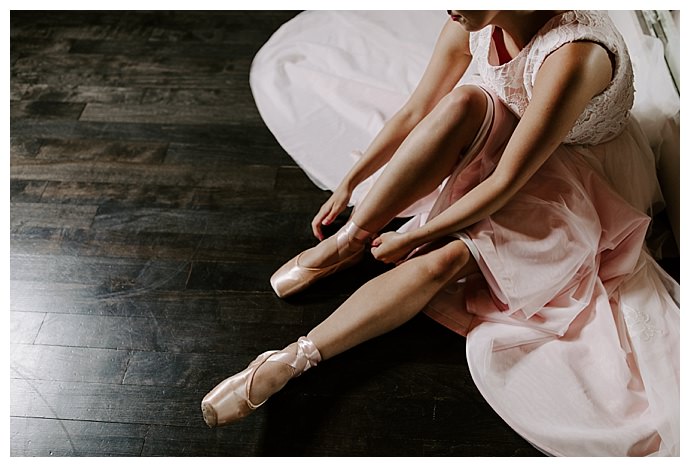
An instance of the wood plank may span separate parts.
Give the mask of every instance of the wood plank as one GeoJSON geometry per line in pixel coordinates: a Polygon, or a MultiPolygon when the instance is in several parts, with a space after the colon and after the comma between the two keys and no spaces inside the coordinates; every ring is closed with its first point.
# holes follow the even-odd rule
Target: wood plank
{"type": "Polygon", "coordinates": [[[375,404],[371,402],[371,398],[349,397],[334,398],[302,393],[290,394],[292,389],[298,385],[298,380],[294,380],[281,392],[272,397],[266,405],[269,427],[274,429],[266,436],[269,440],[267,448],[288,455],[297,455],[292,449],[305,450],[315,449],[324,431],[319,431],[305,444],[299,437],[312,426],[320,426],[327,422],[329,434],[341,437],[349,441],[358,438],[357,433],[366,439],[370,434],[379,435],[390,445],[412,440],[434,440],[454,444],[460,437],[465,441],[469,451],[466,455],[480,455],[487,443],[495,446],[494,455],[510,455],[516,446],[531,448],[527,442],[518,438],[497,415],[490,416],[483,412],[485,408],[455,401],[408,398],[403,399],[387,396],[378,398],[375,404]],[[509,451],[503,449],[508,445],[509,451]]]}
{"type": "MultiPolygon", "coordinates": [[[[452,402],[441,401],[427,402],[420,399],[407,399],[385,398],[375,405],[362,398],[326,398],[302,393],[292,394],[288,387],[299,387],[299,380],[295,380],[283,391],[272,398],[262,409],[235,426],[227,427],[238,431],[268,429],[265,439],[270,440],[263,448],[270,452],[282,451],[287,448],[302,449],[320,445],[320,432],[315,432],[313,437],[305,442],[303,434],[314,426],[320,426],[328,419],[330,435],[350,436],[363,422],[369,427],[368,433],[385,433],[388,440],[418,439],[457,440],[458,436],[474,441],[487,440],[487,430],[497,433],[495,423],[478,424],[476,418],[467,412],[468,407],[452,402]],[[454,420],[450,424],[441,422],[439,416],[444,420],[454,420]]],[[[184,427],[203,427],[198,406],[203,394],[196,389],[162,388],[151,386],[130,386],[89,383],[61,383],[46,381],[27,381],[12,379],[11,384],[12,394],[10,411],[12,416],[19,417],[29,411],[40,417],[98,421],[112,421],[184,427]],[[169,404],[169,398],[174,398],[177,404],[169,404]],[[154,419],[149,418],[150,413],[158,414],[154,419]]]]}
{"type": "Polygon", "coordinates": [[[10,152],[11,160],[15,158],[28,158],[35,157],[40,149],[41,143],[39,139],[32,136],[17,136],[13,134],[10,138],[10,152]]]}
{"type": "Polygon", "coordinates": [[[211,211],[179,209],[172,210],[163,208],[130,208],[113,205],[106,205],[100,207],[94,219],[93,229],[114,231],[118,230],[133,231],[141,233],[150,232],[185,233],[194,233],[214,235],[228,235],[261,238],[275,238],[276,229],[283,231],[293,231],[304,235],[310,233],[310,227],[304,219],[281,212],[273,212],[247,211],[240,208],[228,209],[221,211],[211,211]]]}
{"type": "MultiPolygon", "coordinates": [[[[38,380],[29,381],[18,379],[10,379],[10,416],[70,420],[180,426],[193,426],[208,429],[204,425],[200,410],[200,402],[203,396],[198,389],[174,388],[167,388],[151,386],[131,386],[116,384],[44,381],[38,380]]],[[[261,419],[255,417],[253,423],[257,423],[261,419]]]]}
{"type": "MultiPolygon", "coordinates": [[[[25,93],[28,85],[23,84],[14,82],[10,82],[10,101],[19,101],[25,93]]],[[[11,57],[12,64],[18,57],[11,57]]]]}
{"type": "MultiPolygon", "coordinates": [[[[187,285],[187,289],[243,291],[270,291],[267,279],[286,261],[291,258],[275,258],[273,262],[267,263],[257,263],[245,261],[240,263],[230,262],[194,262],[192,268],[187,285]]],[[[301,295],[317,296],[328,295],[349,295],[366,282],[390,268],[371,259],[368,260],[332,276],[321,279],[301,295]]]]}
{"type": "MultiPolygon", "coordinates": [[[[456,360],[443,356],[438,358],[440,351],[428,351],[409,359],[403,354],[388,360],[382,359],[379,347],[399,342],[386,339],[371,347],[374,358],[366,358],[361,354],[346,354],[321,363],[316,371],[309,373],[310,377],[305,376],[303,387],[311,393],[336,397],[369,397],[374,399],[383,393],[396,398],[421,398],[455,400],[461,403],[471,401],[481,402],[482,398],[474,385],[465,383],[471,378],[465,362],[457,359],[463,357],[463,352],[452,352],[456,360]]],[[[238,342],[229,347],[230,352],[221,354],[183,353],[173,353],[134,351],[123,384],[192,387],[207,388],[244,369],[256,356],[264,351],[282,348],[294,339],[287,335],[275,348],[263,342],[253,344],[253,348],[264,344],[264,348],[252,352],[239,344],[240,336],[228,331],[228,340],[238,342]]]]}
{"type": "Polygon", "coordinates": [[[63,83],[58,85],[40,84],[25,84],[19,85],[14,81],[20,99],[31,101],[53,101],[83,103],[92,102],[113,104],[118,103],[140,103],[145,93],[145,88],[123,87],[95,85],[84,85],[76,83],[63,83]]]}
{"type": "Polygon", "coordinates": [[[138,456],[142,453],[145,437],[149,429],[147,425],[112,423],[36,418],[10,417],[10,456],[35,457],[62,456],[78,457],[127,456],[138,456]]]}
{"type": "Polygon", "coordinates": [[[419,455],[436,457],[441,456],[451,457],[466,456],[493,457],[544,457],[542,453],[527,443],[514,432],[506,432],[504,433],[491,433],[489,437],[482,440],[459,437],[455,440],[424,440],[422,451],[419,455]]]}
{"type": "Polygon", "coordinates": [[[272,274],[281,264],[267,265],[263,262],[246,262],[238,263],[212,262],[193,262],[187,285],[187,289],[200,290],[249,291],[261,291],[270,292],[271,290],[268,280],[272,274]]]}
{"type": "Polygon", "coordinates": [[[271,140],[269,134],[260,139],[256,139],[257,134],[253,133],[237,137],[227,143],[217,144],[182,143],[172,143],[168,149],[166,156],[165,163],[172,164],[188,164],[193,162],[202,167],[211,167],[219,164],[236,163],[251,165],[274,165],[279,166],[286,162],[290,162],[289,156],[271,140]]]}
{"type": "Polygon", "coordinates": [[[16,203],[35,203],[39,202],[46,187],[47,182],[20,181],[16,180],[10,180],[10,201],[16,203]]]}
{"type": "MultiPolygon", "coordinates": [[[[86,315],[152,317],[174,321],[188,319],[192,316],[213,326],[223,323],[241,322],[259,324],[265,323],[286,324],[315,324],[343,301],[344,297],[310,297],[297,302],[278,299],[272,292],[235,293],[231,292],[198,290],[147,290],[141,293],[134,291],[117,294],[100,294],[92,287],[81,284],[67,284],[54,282],[10,281],[11,307],[12,311],[29,311],[86,315]]],[[[281,336],[286,339],[292,336],[281,336]]]]}
{"type": "Polygon", "coordinates": [[[182,16],[171,16],[157,25],[152,32],[151,41],[166,42],[232,43],[244,43],[261,44],[267,40],[271,33],[297,12],[253,12],[234,11],[216,16],[212,19],[206,18],[206,24],[201,24],[192,16],[186,18],[182,16]],[[253,19],[248,23],[245,19],[251,15],[253,19]]]}
{"type": "Polygon", "coordinates": [[[125,258],[219,262],[269,261],[277,266],[302,250],[316,244],[316,240],[310,237],[309,232],[302,232],[298,235],[282,238],[269,231],[257,236],[239,229],[224,228],[222,224],[200,232],[155,232],[155,235],[143,235],[136,228],[126,229],[98,229],[36,226],[28,225],[11,226],[10,239],[12,254],[45,255],[51,254],[85,256],[101,256],[125,258]],[[212,228],[220,233],[209,232],[212,228]]]}
{"type": "Polygon", "coordinates": [[[28,312],[10,311],[10,343],[15,344],[30,344],[34,342],[37,336],[46,315],[41,312],[28,312]]]}
{"type": "Polygon", "coordinates": [[[37,160],[54,161],[117,161],[131,163],[138,163],[153,164],[162,162],[166,156],[167,144],[150,142],[129,142],[119,141],[70,139],[69,141],[52,139],[42,140],[41,148],[36,156],[37,160]]]}
{"type": "Polygon", "coordinates": [[[218,188],[201,188],[194,190],[193,198],[188,206],[200,209],[235,209],[278,212],[283,213],[292,213],[298,216],[304,216],[305,225],[309,224],[308,218],[313,216],[328,198],[329,194],[320,192],[295,190],[288,192],[280,192],[276,190],[269,192],[262,192],[257,190],[249,191],[235,191],[218,188]]]}
{"type": "Polygon", "coordinates": [[[253,56],[260,46],[254,41],[239,36],[231,42],[214,43],[204,42],[203,46],[194,41],[169,41],[114,40],[110,41],[94,40],[73,40],[69,52],[77,54],[108,55],[123,55],[151,59],[175,56],[180,57],[213,58],[226,59],[230,57],[246,57],[253,56]]]}
{"type": "Polygon", "coordinates": [[[96,349],[131,350],[153,350],[157,348],[156,339],[157,328],[158,324],[152,319],[132,317],[97,316],[70,314],[59,314],[49,313],[46,317],[35,342],[39,345],[49,346],[86,347],[96,349]]]}
{"type": "Polygon", "coordinates": [[[36,37],[49,37],[54,39],[117,40],[131,41],[132,39],[143,40],[180,42],[184,40],[188,41],[210,43],[231,43],[235,41],[242,43],[262,44],[280,25],[298,13],[287,11],[214,11],[210,17],[208,12],[178,11],[110,11],[13,11],[11,17],[11,38],[36,37]],[[209,33],[209,28],[215,32],[209,33]]]}
{"type": "Polygon", "coordinates": [[[236,112],[228,112],[227,105],[214,105],[196,106],[152,104],[113,104],[87,103],[80,117],[80,121],[153,123],[166,124],[192,125],[196,124],[201,125],[209,124],[226,125],[246,122],[259,123],[263,121],[257,111],[254,103],[249,101],[233,102],[236,112]]]}
{"type": "MultiPolygon", "coordinates": [[[[530,447],[506,427],[497,429],[496,421],[483,423],[467,411],[468,407],[453,401],[438,401],[428,404],[418,399],[402,399],[388,397],[373,406],[368,400],[355,397],[327,398],[296,392],[294,388],[300,386],[300,380],[295,380],[282,392],[275,396],[259,411],[239,424],[215,431],[199,428],[198,403],[202,395],[195,390],[133,386],[33,381],[12,380],[11,414],[16,417],[32,405],[34,413],[73,419],[85,417],[98,421],[125,420],[129,423],[146,423],[144,414],[151,410],[158,415],[153,421],[159,430],[152,433],[150,449],[160,449],[160,437],[176,439],[184,435],[198,438],[231,436],[235,439],[253,439],[251,434],[263,433],[264,437],[260,452],[285,455],[338,453],[348,449],[362,449],[361,454],[392,454],[387,450],[399,443],[409,443],[419,455],[421,442],[426,440],[427,448],[435,446],[437,455],[442,454],[440,440],[446,441],[442,446],[457,448],[459,437],[470,454],[481,455],[489,445],[495,455],[513,455],[517,444],[524,455],[530,447]],[[367,442],[356,442],[350,435],[362,421],[370,428],[365,432],[380,435],[353,437],[367,442]],[[327,416],[329,431],[313,433],[306,442],[303,435],[309,428],[323,424],[327,416]],[[177,396],[179,403],[173,410],[165,397],[177,396]],[[133,389],[140,397],[134,398],[128,397],[133,389]],[[324,443],[326,433],[331,436],[330,443],[324,443]],[[184,428],[161,427],[162,423],[184,428]],[[389,446],[377,450],[374,446],[389,446]]],[[[236,449],[242,447],[223,443],[219,445],[212,442],[209,449],[236,449]]],[[[250,448],[256,445],[245,441],[245,446],[250,448]]],[[[190,451],[173,451],[181,454],[190,451]]]]}
{"type": "Polygon", "coordinates": [[[98,297],[98,286],[73,283],[43,282],[10,280],[10,309],[14,312],[54,312],[76,312],[93,303],[94,297],[98,297]]]}
{"type": "Polygon", "coordinates": [[[125,350],[102,349],[40,345],[12,344],[10,348],[10,361],[11,377],[30,380],[71,381],[120,384],[123,380],[130,356],[130,352],[125,350]]]}
{"type": "MultiPolygon", "coordinates": [[[[295,165],[282,165],[278,169],[276,177],[276,181],[275,190],[281,193],[286,193],[298,191],[305,191],[311,193],[316,193],[317,188],[313,181],[298,167],[295,165]]],[[[330,192],[322,191],[319,194],[320,198],[330,196],[330,192]]],[[[350,211],[346,209],[348,216],[350,211]]]]}
{"type": "MultiPolygon", "coordinates": [[[[273,339],[264,338],[261,327],[253,323],[234,322],[230,323],[219,323],[215,320],[192,319],[174,320],[159,318],[155,316],[141,317],[103,316],[51,313],[46,317],[35,340],[35,344],[122,350],[160,351],[175,353],[192,353],[207,352],[212,353],[245,352],[244,355],[256,354],[258,345],[283,347],[296,338],[308,331],[310,326],[301,324],[266,324],[265,327],[276,331],[273,339]],[[240,340],[233,336],[242,336],[240,340]]],[[[246,365],[246,357],[238,366],[246,365]]]]}
{"type": "Polygon", "coordinates": [[[265,189],[273,185],[276,171],[276,167],[256,166],[245,166],[233,169],[224,168],[214,171],[197,171],[193,166],[171,165],[155,165],[139,164],[135,166],[122,162],[94,162],[90,164],[75,162],[25,163],[11,165],[10,177],[15,180],[54,181],[65,181],[91,183],[145,184],[167,186],[224,187],[236,189],[265,189]]]}
{"type": "Polygon", "coordinates": [[[164,186],[112,183],[68,182],[52,182],[42,182],[44,189],[41,193],[41,200],[45,203],[104,205],[105,204],[115,204],[126,207],[142,206],[176,208],[196,207],[201,205],[195,202],[196,190],[192,188],[164,186]]]}
{"type": "MultiPolygon", "coordinates": [[[[147,87],[142,100],[142,104],[179,105],[215,106],[222,105],[229,105],[228,109],[232,108],[232,113],[236,112],[235,104],[240,103],[239,109],[252,109],[251,112],[257,112],[249,83],[245,82],[231,87],[211,88],[195,87],[191,88],[179,87],[147,87]]],[[[279,148],[274,144],[270,149],[275,150],[279,148]]],[[[247,139],[246,135],[243,139],[247,139]]]]}
{"type": "Polygon", "coordinates": [[[218,430],[213,430],[196,427],[158,426],[151,426],[147,434],[141,457],[156,456],[163,452],[176,457],[213,457],[226,456],[230,457],[251,456],[261,456],[272,455],[261,447],[266,435],[266,429],[261,421],[246,419],[240,424],[228,426],[218,430]]]}
{"type": "Polygon", "coordinates": [[[170,233],[165,232],[143,236],[135,231],[118,231],[31,227],[13,229],[10,236],[12,254],[48,255],[49,254],[87,256],[105,256],[110,257],[166,260],[209,261],[255,261],[275,256],[288,258],[296,250],[290,242],[276,244],[272,239],[246,236],[170,233]]]}
{"type": "Polygon", "coordinates": [[[12,229],[31,227],[35,226],[59,228],[69,227],[74,228],[89,228],[92,224],[98,208],[98,205],[64,205],[51,203],[19,202],[10,202],[10,225],[12,229]]]}
{"type": "Polygon", "coordinates": [[[144,293],[98,294],[90,287],[79,284],[43,283],[27,281],[11,281],[12,310],[33,310],[54,313],[69,313],[111,316],[154,317],[173,319],[185,319],[191,315],[211,319],[215,317],[219,306],[219,302],[225,299],[226,294],[211,293],[201,294],[182,291],[168,291],[154,290],[144,293]],[[52,308],[49,300],[53,297],[52,308]]]}
{"type": "Polygon", "coordinates": [[[328,456],[339,456],[344,457],[389,455],[387,456],[421,455],[422,450],[421,441],[408,439],[393,443],[391,439],[384,436],[378,436],[367,432],[348,437],[330,434],[327,430],[320,432],[307,429],[308,436],[303,436],[303,440],[299,441],[289,434],[285,443],[280,439],[290,427],[276,427],[269,424],[265,429],[257,431],[250,430],[242,427],[227,427],[220,430],[202,430],[180,427],[152,427],[147,437],[142,456],[153,455],[157,452],[166,451],[172,456],[299,456],[303,457],[328,456]]]}
{"type": "Polygon", "coordinates": [[[12,255],[10,259],[10,280],[42,282],[74,283],[84,285],[94,285],[96,290],[104,295],[133,292],[141,293],[153,289],[171,290],[183,288],[191,267],[187,261],[174,261],[126,259],[95,257],[81,257],[52,255],[48,256],[30,255],[12,255]]]}
{"type": "Polygon", "coordinates": [[[23,55],[64,54],[68,52],[72,46],[72,42],[66,39],[58,40],[53,38],[41,37],[26,37],[19,41],[10,41],[10,54],[23,55]]]}
{"type": "MultiPolygon", "coordinates": [[[[234,144],[239,134],[244,133],[261,141],[274,141],[273,137],[264,127],[253,124],[231,125],[169,125],[138,123],[86,122],[82,121],[78,122],[48,120],[44,121],[36,121],[10,120],[10,131],[13,137],[29,139],[43,138],[60,139],[99,139],[141,141],[153,141],[171,143],[192,143],[197,144],[201,141],[218,145],[227,144],[234,144]]],[[[295,165],[294,162],[286,165],[295,165]]]]}
{"type": "MultiPolygon", "coordinates": [[[[12,11],[10,16],[11,24],[11,38],[16,39],[31,37],[49,38],[54,40],[75,39],[105,39],[121,37],[131,38],[137,33],[139,26],[129,24],[126,19],[133,16],[122,12],[82,11],[12,11]]],[[[150,34],[150,30],[140,37],[145,40],[150,34]]]]}
{"type": "Polygon", "coordinates": [[[38,101],[10,101],[10,119],[37,120],[77,120],[81,115],[85,104],[66,102],[38,101]]]}
{"type": "Polygon", "coordinates": [[[84,54],[60,54],[58,55],[31,55],[19,58],[13,65],[13,79],[18,83],[52,85],[66,85],[77,82],[83,85],[117,87],[187,87],[222,88],[246,82],[250,64],[250,60],[241,61],[231,57],[224,60],[190,57],[167,57],[156,59],[121,56],[103,56],[84,54]]]}

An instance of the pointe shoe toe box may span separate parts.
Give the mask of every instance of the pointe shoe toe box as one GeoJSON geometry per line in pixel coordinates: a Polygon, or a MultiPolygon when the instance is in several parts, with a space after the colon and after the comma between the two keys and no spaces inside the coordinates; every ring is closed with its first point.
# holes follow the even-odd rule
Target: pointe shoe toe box
{"type": "Polygon", "coordinates": [[[364,255],[363,249],[329,266],[318,268],[306,267],[299,264],[299,259],[301,254],[286,263],[274,273],[270,280],[271,285],[274,291],[279,298],[284,298],[297,293],[307,288],[319,279],[334,273],[339,270],[352,265],[361,260],[364,255]]]}
{"type": "Polygon", "coordinates": [[[350,221],[339,230],[335,237],[339,260],[327,266],[319,267],[307,267],[300,264],[301,253],[286,263],[273,274],[270,281],[272,287],[278,297],[283,298],[301,291],[305,289],[319,279],[334,273],[339,270],[352,265],[361,260],[364,254],[365,242],[373,236],[370,232],[363,230],[352,221],[350,221]],[[358,243],[353,251],[352,245],[353,240],[358,243]]]}
{"type": "Polygon", "coordinates": [[[204,421],[208,427],[213,428],[217,427],[217,417],[216,413],[211,404],[205,401],[202,401],[201,406],[202,413],[204,421]]]}
{"type": "Polygon", "coordinates": [[[296,259],[294,258],[282,266],[271,276],[270,281],[271,286],[278,297],[282,297],[290,292],[290,291],[295,285],[294,274],[290,272],[296,264],[296,259]]]}
{"type": "Polygon", "coordinates": [[[299,254],[292,259],[286,263],[273,274],[270,280],[271,286],[278,297],[281,298],[294,294],[306,288],[316,279],[313,277],[318,271],[311,268],[306,268],[298,264],[299,254]]]}

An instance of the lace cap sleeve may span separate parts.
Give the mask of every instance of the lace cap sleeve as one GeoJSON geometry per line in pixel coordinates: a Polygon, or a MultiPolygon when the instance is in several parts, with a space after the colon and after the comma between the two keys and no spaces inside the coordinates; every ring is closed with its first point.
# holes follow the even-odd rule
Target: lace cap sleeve
{"type": "Polygon", "coordinates": [[[632,68],[624,40],[606,13],[593,11],[569,11],[558,17],[558,24],[541,35],[535,40],[526,60],[524,74],[524,87],[529,100],[532,96],[533,89],[539,69],[549,55],[565,44],[577,41],[590,41],[604,46],[615,59],[612,81],[604,92],[594,97],[580,117],[564,142],[578,144],[594,144],[611,139],[618,135],[628,120],[634,94],[632,68]]]}

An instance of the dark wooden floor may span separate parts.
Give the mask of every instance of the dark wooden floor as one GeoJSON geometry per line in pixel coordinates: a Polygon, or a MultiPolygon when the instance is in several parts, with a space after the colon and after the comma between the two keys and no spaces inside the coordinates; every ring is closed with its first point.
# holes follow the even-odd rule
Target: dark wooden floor
{"type": "Polygon", "coordinates": [[[275,298],[267,279],[282,262],[312,243],[308,222],[327,195],[314,187],[272,137],[257,113],[247,81],[251,61],[258,48],[295,12],[62,12],[11,12],[11,456],[273,456],[277,455],[518,456],[539,454],[494,413],[474,387],[464,358],[464,340],[421,315],[396,331],[330,361],[294,381],[248,419],[224,429],[210,430],[204,425],[199,408],[201,397],[221,379],[243,368],[258,352],[286,345],[322,320],[359,285],[382,269],[370,260],[286,302],[275,298]]]}

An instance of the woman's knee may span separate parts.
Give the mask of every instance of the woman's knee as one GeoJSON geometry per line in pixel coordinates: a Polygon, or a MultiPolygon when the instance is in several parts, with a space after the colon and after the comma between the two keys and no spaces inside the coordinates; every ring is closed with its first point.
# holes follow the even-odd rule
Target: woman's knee
{"type": "Polygon", "coordinates": [[[483,91],[479,87],[472,85],[462,85],[449,92],[438,104],[438,109],[446,115],[457,118],[464,118],[468,116],[476,116],[483,115],[486,111],[486,97],[483,91]]]}
{"type": "Polygon", "coordinates": [[[465,267],[471,259],[471,255],[465,243],[459,240],[453,240],[419,258],[424,260],[419,264],[420,272],[431,281],[435,282],[446,283],[457,277],[465,267]]]}

